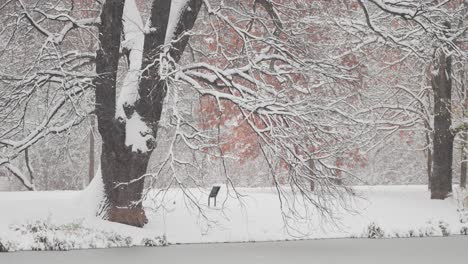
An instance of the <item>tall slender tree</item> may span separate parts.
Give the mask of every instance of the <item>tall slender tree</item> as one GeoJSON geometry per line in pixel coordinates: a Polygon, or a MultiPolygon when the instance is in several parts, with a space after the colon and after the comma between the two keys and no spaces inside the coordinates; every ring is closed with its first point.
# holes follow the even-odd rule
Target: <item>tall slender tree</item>
{"type": "Polygon", "coordinates": [[[450,54],[442,48],[436,52],[431,78],[432,87],[434,94],[434,122],[433,145],[433,172],[431,176],[431,199],[445,199],[452,191],[452,166],[453,154],[454,134],[451,128],[452,122],[452,112],[451,108],[452,96],[452,59],[450,54]]]}
{"type": "MultiPolygon", "coordinates": [[[[460,82],[461,86],[461,94],[462,122],[462,128],[460,132],[461,141],[460,152],[461,152],[460,157],[461,161],[460,168],[460,188],[466,188],[467,172],[468,166],[467,162],[468,162],[467,146],[466,142],[468,141],[467,135],[468,131],[468,124],[465,119],[468,118],[468,115],[466,107],[468,106],[468,97],[466,83],[467,82],[466,77],[466,69],[461,70],[461,78],[460,82]]],[[[464,64],[463,67],[467,67],[464,64]]]]}

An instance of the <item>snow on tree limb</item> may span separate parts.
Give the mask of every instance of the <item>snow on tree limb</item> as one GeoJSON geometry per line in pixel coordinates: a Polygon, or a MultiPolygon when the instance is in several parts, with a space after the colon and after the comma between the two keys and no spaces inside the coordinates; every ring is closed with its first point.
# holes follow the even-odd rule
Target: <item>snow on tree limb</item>
{"type": "MultiPolygon", "coordinates": [[[[342,179],[353,179],[353,171],[343,159],[354,165],[361,162],[353,159],[387,143],[387,138],[399,132],[421,133],[429,137],[420,148],[427,149],[430,144],[432,114],[427,102],[430,98],[425,67],[433,47],[456,45],[467,26],[443,28],[443,20],[466,21],[459,10],[443,6],[448,2],[375,0],[361,1],[317,1],[255,0],[244,6],[243,1],[177,0],[154,0],[148,29],[144,31],[142,21],[134,0],[126,0],[123,11],[123,41],[120,45],[120,30],[112,33],[113,23],[105,19],[107,30],[102,31],[107,37],[105,45],[110,48],[96,56],[89,50],[68,45],[76,33],[86,33],[98,20],[78,20],[60,10],[44,12],[27,6],[19,11],[22,23],[12,27],[30,30],[41,44],[28,54],[27,61],[32,65],[15,71],[5,67],[0,75],[0,81],[8,92],[1,94],[0,118],[7,120],[0,132],[0,148],[6,149],[8,161],[47,136],[77,126],[83,113],[77,105],[92,88],[90,79],[106,82],[107,93],[97,96],[96,106],[101,115],[99,122],[107,150],[124,150],[120,161],[132,160],[127,157],[147,157],[153,150],[159,127],[163,127],[158,138],[169,150],[161,155],[161,165],[152,173],[136,175],[126,183],[123,176],[118,182],[119,186],[131,186],[148,177],[155,181],[163,176],[172,184],[182,187],[198,182],[192,171],[204,172],[197,158],[202,157],[212,164],[220,164],[228,182],[233,182],[226,163],[247,160],[261,161],[269,173],[266,177],[276,188],[286,208],[289,193],[281,189],[287,185],[302,198],[326,212],[330,211],[322,197],[342,194],[347,189],[337,182],[342,179]],[[28,102],[42,102],[44,91],[55,93],[54,100],[41,104],[44,115],[27,118],[34,106],[28,102]],[[129,69],[118,69],[119,48],[128,53],[129,69]],[[115,78],[117,71],[125,76],[121,92],[115,102],[115,78]],[[319,191],[313,194],[309,187],[310,181],[317,184],[319,191]],[[201,4],[205,5],[197,24],[192,31],[201,4]],[[98,64],[98,77],[89,70],[98,64]],[[190,53],[179,61],[187,45],[190,53]],[[84,90],[79,94],[72,94],[75,88],[84,90]],[[40,20],[58,24],[52,27],[40,20]]],[[[455,47],[453,57],[466,58],[461,48],[455,47]]],[[[104,176],[112,182],[111,164],[104,176]]],[[[6,42],[6,50],[16,48],[6,42]]],[[[102,88],[102,83],[95,81],[96,87],[102,88]]]]}
{"type": "Polygon", "coordinates": [[[151,15],[147,25],[150,29],[154,25],[158,26],[156,30],[146,30],[143,48],[142,78],[139,84],[139,94],[141,98],[136,101],[134,108],[128,111],[127,118],[140,125],[130,129],[126,123],[127,131],[132,131],[131,136],[126,139],[126,146],[132,146],[133,151],[145,153],[153,149],[149,149],[145,146],[152,146],[154,149],[154,143],[158,128],[158,124],[162,113],[162,107],[164,100],[167,87],[165,77],[173,70],[174,64],[178,62],[188,42],[188,36],[184,35],[185,31],[190,30],[193,26],[201,5],[201,0],[179,1],[162,1],[156,0],[153,2],[151,15]],[[171,38],[170,45],[165,43],[167,38],[171,38]],[[141,143],[146,141],[146,145],[141,143]],[[151,131],[150,135],[147,131],[151,131]]]}
{"type": "Polygon", "coordinates": [[[146,153],[152,148],[149,144],[154,140],[151,134],[151,130],[146,123],[142,121],[141,116],[136,112],[131,115],[130,119],[127,120],[126,124],[125,145],[131,147],[133,152],[139,152],[146,153]]]}
{"type": "Polygon", "coordinates": [[[183,9],[187,8],[187,6],[190,0],[172,0],[171,3],[169,19],[165,38],[165,45],[170,44],[172,40],[176,37],[175,35],[176,29],[178,25],[182,15],[183,9]]]}
{"type": "MultiPolygon", "coordinates": [[[[92,88],[92,79],[96,76],[91,67],[96,57],[94,52],[90,51],[88,46],[84,47],[84,43],[69,45],[70,41],[78,35],[84,40],[91,36],[96,25],[100,23],[99,19],[91,17],[87,18],[80,18],[62,6],[45,4],[34,5],[27,1],[9,1],[1,5],[2,11],[12,12],[2,18],[2,31],[0,35],[0,55],[3,67],[0,76],[1,91],[0,96],[0,117],[3,124],[0,128],[0,148],[4,157],[9,161],[17,160],[24,155],[31,178],[33,172],[27,152],[32,153],[31,149],[39,142],[53,135],[63,134],[80,125],[90,110],[86,108],[85,99],[92,88]],[[30,42],[27,47],[16,45],[28,34],[30,42]]],[[[25,178],[18,168],[13,168],[10,162],[10,171],[15,174],[17,178],[25,178]]],[[[21,181],[26,188],[32,189],[33,185],[30,181],[21,181]]]]}
{"type": "Polygon", "coordinates": [[[18,178],[27,189],[32,191],[36,190],[36,189],[34,185],[28,178],[26,175],[24,175],[20,169],[14,165],[9,162],[4,165],[16,178],[18,178]]]}
{"type": "Polygon", "coordinates": [[[143,22],[139,11],[134,0],[126,0],[123,13],[123,32],[124,42],[122,42],[122,48],[128,51],[128,58],[129,66],[123,82],[122,88],[117,101],[116,110],[116,119],[126,120],[127,116],[125,112],[125,108],[134,108],[134,104],[139,98],[138,90],[141,71],[143,49],[144,41],[143,22]]]}
{"type": "Polygon", "coordinates": [[[138,89],[141,72],[142,60],[144,44],[144,28],[142,18],[137,6],[134,0],[126,0],[123,12],[123,32],[124,42],[120,45],[129,52],[128,57],[129,67],[125,76],[121,90],[117,101],[116,118],[125,124],[125,145],[131,148],[133,152],[140,152],[145,153],[149,151],[148,144],[154,141],[151,135],[151,130],[146,123],[142,120],[140,115],[135,110],[135,104],[140,98],[138,89]]]}

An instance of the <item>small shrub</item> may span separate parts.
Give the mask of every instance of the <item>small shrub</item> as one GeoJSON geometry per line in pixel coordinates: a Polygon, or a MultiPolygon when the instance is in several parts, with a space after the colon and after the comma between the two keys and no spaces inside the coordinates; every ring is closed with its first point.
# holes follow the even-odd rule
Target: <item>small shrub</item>
{"type": "Polygon", "coordinates": [[[384,237],[385,235],[385,233],[382,228],[379,227],[376,223],[372,222],[367,228],[365,235],[365,237],[373,239],[379,239],[384,237]]]}
{"type": "Polygon", "coordinates": [[[167,246],[168,245],[165,234],[161,237],[149,238],[144,238],[141,243],[143,245],[147,247],[163,246],[167,246]]]}
{"type": "Polygon", "coordinates": [[[460,217],[460,223],[468,223],[468,210],[464,209],[459,210],[461,209],[458,210],[460,217]]]}
{"type": "Polygon", "coordinates": [[[444,225],[440,223],[443,223],[441,220],[439,224],[436,224],[431,221],[427,221],[426,224],[418,229],[419,235],[419,237],[430,237],[439,235],[444,233],[441,232],[443,227],[442,228],[439,226],[444,225]]]}
{"type": "Polygon", "coordinates": [[[7,241],[0,239],[0,253],[3,252],[9,252],[17,250],[18,244],[10,241],[7,241]]]}
{"type": "Polygon", "coordinates": [[[108,247],[117,246],[121,246],[128,247],[132,245],[132,243],[133,239],[130,237],[124,237],[118,234],[112,233],[107,237],[108,243],[108,247]]]}
{"type": "Polygon", "coordinates": [[[463,235],[468,235],[468,226],[463,226],[460,231],[460,234],[463,235]]]}
{"type": "Polygon", "coordinates": [[[9,251],[7,247],[0,241],[0,252],[8,252],[9,251]]]}
{"type": "Polygon", "coordinates": [[[439,221],[439,225],[438,225],[441,231],[443,236],[446,237],[450,235],[449,225],[443,221],[439,221]]]}
{"type": "MultiPolygon", "coordinates": [[[[74,249],[95,248],[122,247],[128,247],[137,245],[154,246],[158,246],[167,245],[165,236],[152,239],[143,240],[141,244],[135,243],[131,236],[124,236],[116,233],[83,226],[82,222],[76,222],[68,224],[55,225],[48,220],[39,220],[22,225],[10,227],[15,231],[28,238],[32,243],[22,245],[21,250],[32,250],[36,251],[53,250],[65,251],[74,249]]],[[[0,246],[0,251],[4,248],[7,250],[12,251],[12,249],[6,246],[5,241],[0,246]]]]}
{"type": "Polygon", "coordinates": [[[418,237],[419,235],[415,230],[411,229],[410,231],[409,229],[408,236],[411,237],[418,237]]]}

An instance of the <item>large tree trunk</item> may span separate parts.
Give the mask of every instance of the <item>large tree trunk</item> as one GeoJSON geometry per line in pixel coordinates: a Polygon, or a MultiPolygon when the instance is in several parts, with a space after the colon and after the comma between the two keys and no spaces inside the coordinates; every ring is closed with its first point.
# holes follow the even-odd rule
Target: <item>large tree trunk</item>
{"type": "Polygon", "coordinates": [[[446,55],[444,50],[440,49],[437,53],[438,54],[434,61],[434,68],[432,72],[432,86],[434,93],[434,109],[433,160],[433,171],[431,179],[431,199],[445,199],[452,191],[452,170],[453,148],[454,135],[450,128],[452,123],[451,110],[451,97],[452,83],[451,78],[452,66],[451,57],[446,55]]]}
{"type": "Polygon", "coordinates": [[[97,53],[96,64],[96,71],[99,76],[95,79],[96,91],[96,113],[98,120],[98,129],[102,139],[101,164],[101,172],[104,185],[105,198],[102,213],[104,218],[112,221],[142,227],[147,221],[141,202],[144,181],[131,182],[145,174],[151,152],[141,153],[133,152],[131,147],[125,145],[125,123],[115,119],[116,107],[116,79],[120,54],[121,34],[123,27],[122,19],[124,4],[124,0],[107,0],[103,6],[99,31],[100,48],[97,53]]]}
{"type": "Polygon", "coordinates": [[[103,140],[101,159],[101,170],[105,189],[106,199],[106,218],[110,221],[141,227],[147,222],[141,199],[144,185],[144,179],[136,180],[146,173],[148,163],[151,152],[143,153],[133,152],[130,147],[125,146],[125,134],[117,129],[113,136],[103,140]]]}
{"type": "Polygon", "coordinates": [[[98,129],[102,138],[101,171],[105,194],[103,217],[108,220],[141,227],[147,221],[140,203],[134,204],[134,201],[139,201],[141,197],[142,182],[116,188],[116,184],[140,177],[145,172],[148,161],[148,155],[139,155],[131,152],[129,148],[125,146],[125,132],[124,125],[115,120],[116,98],[116,81],[118,66],[122,27],[122,17],[124,5],[124,0],[107,0],[103,5],[99,30],[100,48],[97,52],[96,63],[96,70],[98,77],[94,79],[96,102],[96,113],[98,121],[98,129]]]}
{"type": "MultiPolygon", "coordinates": [[[[142,197],[144,186],[144,178],[157,134],[158,126],[162,113],[164,99],[166,95],[166,84],[159,75],[159,71],[161,48],[165,44],[171,5],[171,0],[154,0],[151,11],[150,22],[151,28],[157,29],[146,32],[144,41],[142,70],[144,69],[138,88],[139,99],[135,103],[123,105],[126,118],[116,118],[116,80],[118,65],[121,34],[123,27],[122,17],[124,5],[124,0],[107,0],[103,6],[99,31],[100,49],[97,54],[96,63],[96,69],[98,76],[94,82],[96,89],[96,114],[98,118],[98,128],[102,138],[101,171],[105,194],[103,217],[111,221],[141,227],[148,221],[142,206],[142,197]],[[132,118],[143,121],[150,130],[152,135],[145,141],[147,146],[133,147],[126,142],[126,134],[129,129],[134,129],[125,123],[132,118]]],[[[201,6],[202,0],[190,0],[181,12],[178,21],[175,26],[173,39],[179,39],[168,52],[175,62],[178,62],[188,41],[189,36],[179,37],[184,31],[192,29],[201,6]]],[[[135,131],[137,136],[142,135],[142,131],[135,131]]]]}

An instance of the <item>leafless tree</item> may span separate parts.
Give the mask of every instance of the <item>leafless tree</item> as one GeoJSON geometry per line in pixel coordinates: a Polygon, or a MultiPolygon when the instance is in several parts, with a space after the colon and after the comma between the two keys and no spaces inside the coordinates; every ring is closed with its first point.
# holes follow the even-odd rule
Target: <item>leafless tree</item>
{"type": "Polygon", "coordinates": [[[377,34],[391,45],[407,51],[417,57],[419,61],[427,66],[431,82],[434,98],[433,103],[434,119],[432,128],[433,144],[433,150],[427,154],[432,161],[432,171],[428,169],[430,187],[432,199],[445,199],[452,190],[452,173],[453,143],[456,132],[452,126],[452,79],[458,74],[453,71],[453,65],[457,60],[459,64],[466,60],[467,56],[465,45],[466,41],[465,36],[467,29],[466,22],[466,6],[464,1],[421,1],[417,3],[409,1],[392,1],[370,0],[368,4],[358,0],[366,17],[366,24],[377,34]]]}

